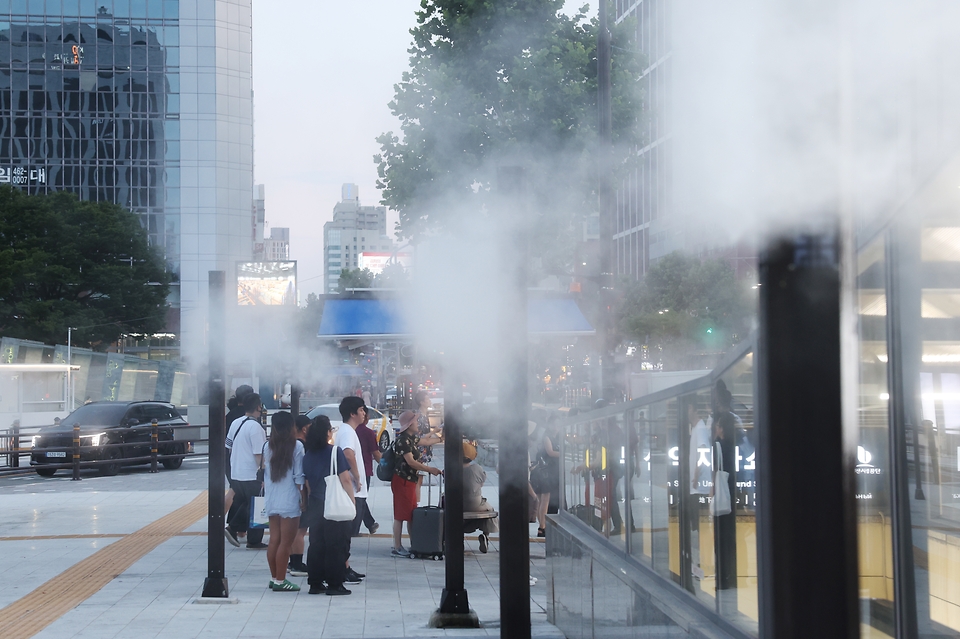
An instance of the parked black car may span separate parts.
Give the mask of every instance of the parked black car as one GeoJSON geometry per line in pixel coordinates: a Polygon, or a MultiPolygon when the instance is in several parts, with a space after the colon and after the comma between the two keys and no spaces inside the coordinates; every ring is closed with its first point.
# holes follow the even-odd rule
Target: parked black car
{"type": "MultiPolygon", "coordinates": [[[[171,403],[145,401],[141,402],[97,402],[84,405],[62,420],[60,425],[44,428],[34,437],[30,463],[41,476],[52,477],[58,469],[47,466],[72,462],[73,425],[80,423],[80,461],[84,467],[96,466],[103,475],[117,475],[121,466],[148,463],[151,450],[152,419],[158,420],[158,455],[186,455],[189,442],[176,440],[174,426],[187,426],[187,423],[171,403]]],[[[160,460],[164,467],[172,470],[180,467],[184,457],[178,456],[160,460]]]]}

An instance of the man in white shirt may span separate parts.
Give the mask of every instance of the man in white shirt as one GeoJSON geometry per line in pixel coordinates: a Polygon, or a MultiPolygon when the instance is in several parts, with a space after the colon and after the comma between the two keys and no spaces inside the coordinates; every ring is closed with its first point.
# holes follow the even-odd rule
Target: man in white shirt
{"type": "MultiPolygon", "coordinates": [[[[365,479],[365,469],[360,441],[355,429],[364,422],[366,414],[366,407],[363,398],[354,396],[347,396],[340,402],[339,409],[344,425],[339,428],[335,436],[335,445],[342,449],[345,457],[350,464],[355,493],[356,507],[358,513],[364,512],[368,491],[365,479]]],[[[347,583],[357,583],[364,576],[350,569],[348,561],[347,583]]],[[[352,536],[359,533],[360,517],[354,521],[354,528],[351,532],[352,536]]]]}
{"type": "MultiPolygon", "coordinates": [[[[263,448],[266,442],[266,436],[260,420],[263,409],[260,396],[254,392],[244,398],[243,403],[245,415],[235,420],[231,425],[226,438],[225,445],[230,450],[231,486],[235,492],[235,496],[225,533],[228,540],[235,546],[239,546],[238,535],[247,532],[250,516],[250,505],[253,497],[260,494],[262,483],[258,478],[258,471],[261,464],[263,448]]],[[[246,548],[251,549],[265,549],[267,545],[262,543],[263,529],[248,530],[246,548]]]]}

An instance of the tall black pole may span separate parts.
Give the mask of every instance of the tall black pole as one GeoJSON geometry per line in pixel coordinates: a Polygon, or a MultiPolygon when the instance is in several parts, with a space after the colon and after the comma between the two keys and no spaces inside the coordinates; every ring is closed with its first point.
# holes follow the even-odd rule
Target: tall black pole
{"type": "MultiPolygon", "coordinates": [[[[848,240],[842,247],[836,232],[774,241],[760,258],[760,327],[758,349],[758,507],[760,636],[781,639],[846,639],[859,636],[856,504],[857,411],[844,402],[857,401],[856,356],[852,362],[847,352],[857,337],[848,261],[853,258],[848,240]]],[[[717,598],[723,612],[724,598],[717,598]]]]}
{"type": "Polygon", "coordinates": [[[224,501],[225,485],[225,382],[225,271],[209,271],[209,325],[207,334],[209,363],[209,396],[208,443],[209,447],[208,482],[208,574],[205,580],[202,593],[202,597],[226,598],[229,592],[227,579],[225,575],[224,501]]]}
{"type": "Polygon", "coordinates": [[[463,465],[461,420],[462,416],[462,383],[456,374],[447,369],[444,380],[444,473],[445,483],[444,522],[445,586],[442,593],[439,609],[431,620],[430,627],[480,627],[479,620],[476,614],[469,609],[468,594],[464,584],[463,465]]]}
{"type": "Polygon", "coordinates": [[[527,321],[528,245],[527,212],[525,206],[523,169],[519,167],[503,167],[497,172],[503,218],[510,224],[504,232],[499,258],[503,269],[500,316],[502,370],[499,387],[499,488],[500,526],[500,591],[501,637],[505,639],[531,639],[529,569],[528,478],[527,428],[528,412],[528,334],[527,321]]]}
{"type": "Polygon", "coordinates": [[[613,322],[611,311],[616,267],[616,249],[614,238],[616,232],[615,203],[612,170],[612,157],[611,36],[608,26],[608,6],[606,0],[599,0],[599,27],[597,51],[598,69],[598,184],[600,280],[599,291],[600,320],[597,332],[598,347],[600,356],[600,379],[595,388],[599,395],[594,395],[595,400],[601,395],[610,401],[615,401],[615,374],[613,364],[612,342],[613,322]]]}

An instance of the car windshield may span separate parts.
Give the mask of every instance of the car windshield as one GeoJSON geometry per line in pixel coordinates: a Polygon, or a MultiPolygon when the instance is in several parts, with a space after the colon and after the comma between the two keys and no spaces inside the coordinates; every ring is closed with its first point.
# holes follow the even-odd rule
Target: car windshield
{"type": "Polygon", "coordinates": [[[114,426],[119,425],[128,407],[127,404],[99,403],[85,405],[79,408],[62,421],[63,424],[71,426],[78,423],[82,426],[93,426],[97,425],[110,426],[114,426]]]}
{"type": "Polygon", "coordinates": [[[325,415],[332,421],[341,421],[341,417],[338,405],[331,405],[329,406],[319,406],[314,408],[307,413],[308,418],[314,419],[320,415],[325,415]]]}

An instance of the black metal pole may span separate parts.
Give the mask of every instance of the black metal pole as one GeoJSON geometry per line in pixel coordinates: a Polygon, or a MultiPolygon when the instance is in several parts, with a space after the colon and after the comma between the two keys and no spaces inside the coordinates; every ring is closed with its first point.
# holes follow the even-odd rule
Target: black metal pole
{"type": "Polygon", "coordinates": [[[209,384],[209,396],[208,443],[209,447],[208,508],[208,573],[203,586],[202,597],[226,598],[229,592],[228,581],[225,575],[224,503],[225,483],[225,381],[225,290],[226,280],[224,271],[209,271],[209,326],[208,330],[209,384]]]}
{"type": "Polygon", "coordinates": [[[527,322],[528,248],[525,207],[516,203],[523,201],[523,169],[519,167],[502,167],[497,174],[501,193],[504,218],[512,221],[513,227],[505,233],[500,259],[504,273],[500,309],[500,323],[503,365],[499,386],[499,429],[500,579],[501,636],[505,639],[531,639],[529,568],[528,477],[527,429],[529,404],[528,395],[528,335],[527,322]]]}
{"type": "Polygon", "coordinates": [[[72,481],[78,481],[81,479],[80,474],[80,423],[75,423],[73,427],[72,457],[72,481]]]}
{"type": "Polygon", "coordinates": [[[467,591],[465,587],[464,563],[463,486],[463,455],[461,419],[462,413],[462,383],[458,376],[448,371],[445,377],[444,392],[444,476],[446,484],[444,522],[445,583],[438,612],[431,621],[432,627],[479,627],[479,620],[476,614],[470,611],[467,591]]]}
{"type": "Polygon", "coordinates": [[[151,466],[150,473],[158,473],[158,421],[155,417],[151,423],[151,466]]]}
{"type": "Polygon", "coordinates": [[[291,384],[291,389],[290,410],[291,414],[295,417],[300,414],[300,391],[299,387],[295,384],[291,384]]]}
{"type": "Polygon", "coordinates": [[[612,402],[617,401],[616,394],[613,349],[613,332],[612,303],[616,266],[616,248],[614,240],[616,229],[612,167],[612,118],[611,75],[612,71],[611,36],[608,26],[608,5],[606,0],[599,0],[599,26],[597,50],[598,70],[598,186],[600,279],[599,292],[600,321],[596,331],[600,358],[600,379],[595,390],[599,392],[593,399],[603,397],[612,402]]]}
{"type": "Polygon", "coordinates": [[[885,237],[887,313],[886,324],[888,348],[889,421],[890,479],[895,612],[894,616],[895,636],[905,639],[916,639],[918,632],[920,615],[917,598],[917,576],[914,563],[913,520],[910,498],[906,432],[908,424],[919,416],[916,406],[918,401],[919,367],[922,355],[922,345],[920,341],[921,291],[919,287],[920,233],[912,216],[901,216],[885,237]]]}
{"type": "Polygon", "coordinates": [[[856,410],[852,422],[844,408],[842,387],[852,385],[841,363],[849,339],[856,339],[855,321],[849,322],[850,310],[844,311],[841,262],[841,248],[836,233],[799,237],[773,242],[760,259],[760,330],[757,356],[759,388],[758,512],[760,621],[760,636],[781,639],[848,639],[859,635],[855,476],[857,436],[856,410]]]}

